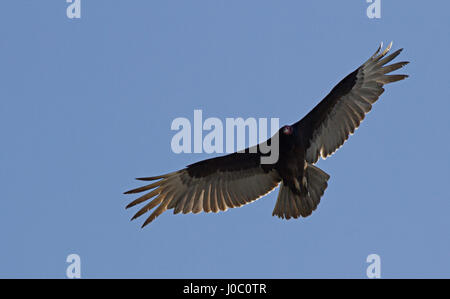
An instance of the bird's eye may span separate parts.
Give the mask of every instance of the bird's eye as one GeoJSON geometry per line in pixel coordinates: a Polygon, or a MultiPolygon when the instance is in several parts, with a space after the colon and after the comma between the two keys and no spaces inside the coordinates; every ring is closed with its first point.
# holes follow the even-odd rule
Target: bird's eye
{"type": "Polygon", "coordinates": [[[291,135],[293,131],[292,127],[290,126],[285,126],[283,129],[283,134],[287,135],[291,135]]]}

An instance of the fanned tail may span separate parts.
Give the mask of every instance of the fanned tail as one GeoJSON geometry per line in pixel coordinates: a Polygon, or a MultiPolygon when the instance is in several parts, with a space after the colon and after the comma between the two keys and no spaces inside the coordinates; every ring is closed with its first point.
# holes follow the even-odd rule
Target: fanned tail
{"type": "Polygon", "coordinates": [[[327,173],[312,164],[308,164],[305,173],[305,178],[304,185],[300,187],[300,191],[298,192],[290,187],[282,183],[280,189],[276,204],[272,215],[277,216],[283,219],[297,218],[301,216],[306,217],[310,215],[317,207],[324,192],[328,185],[327,181],[330,177],[327,173]]]}

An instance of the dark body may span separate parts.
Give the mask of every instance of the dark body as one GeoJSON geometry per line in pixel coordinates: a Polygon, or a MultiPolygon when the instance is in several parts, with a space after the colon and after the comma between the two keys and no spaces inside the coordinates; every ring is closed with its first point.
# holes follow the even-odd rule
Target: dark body
{"type": "Polygon", "coordinates": [[[247,204],[263,196],[280,185],[280,189],[273,215],[288,219],[308,216],[316,209],[327,186],[330,176],[314,165],[320,157],[324,159],[333,154],[353,134],[384,90],[383,85],[404,79],[408,75],[387,75],[391,72],[401,68],[409,62],[400,62],[387,65],[402,52],[401,48],[387,57],[391,44],[384,51],[380,52],[381,47],[362,65],[339,82],[322,101],[304,117],[293,125],[283,127],[267,141],[270,145],[273,140],[279,140],[279,159],[273,164],[261,164],[262,153],[258,144],[256,153],[247,148],[243,153],[239,152],[198,162],[174,172],[154,177],[140,178],[145,181],[156,181],[148,185],[131,190],[125,193],[137,193],[152,190],[128,204],[127,208],[144,202],[153,198],[134,215],[133,219],[142,215],[153,208],[157,207],[144,223],[144,227],[167,209],[173,209],[175,214],[180,213],[218,212],[247,204]]]}

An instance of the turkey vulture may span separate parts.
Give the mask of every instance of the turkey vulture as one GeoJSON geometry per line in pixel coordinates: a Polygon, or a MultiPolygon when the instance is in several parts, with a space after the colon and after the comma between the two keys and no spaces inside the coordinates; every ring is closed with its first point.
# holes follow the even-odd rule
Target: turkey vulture
{"type": "Polygon", "coordinates": [[[245,151],[205,160],[190,165],[183,169],[159,176],[141,178],[137,180],[155,181],[145,186],[125,192],[127,194],[147,191],[149,192],[128,204],[128,208],[152,199],[133,216],[132,220],[155,208],[153,212],[142,225],[143,228],[166,210],[173,209],[174,214],[181,213],[217,212],[244,205],[254,201],[270,192],[280,184],[278,197],[272,214],[284,219],[307,217],[316,209],[327,186],[329,175],[314,165],[320,157],[324,159],[333,154],[358,127],[384,90],[383,85],[409,77],[405,75],[386,75],[410,63],[405,61],[386,65],[401,53],[402,48],[387,56],[392,44],[380,53],[382,46],[367,61],[337,84],[325,98],[302,119],[294,124],[282,127],[268,142],[277,135],[279,142],[279,160],[273,164],[262,164],[260,159],[263,154],[259,151],[245,151]]]}

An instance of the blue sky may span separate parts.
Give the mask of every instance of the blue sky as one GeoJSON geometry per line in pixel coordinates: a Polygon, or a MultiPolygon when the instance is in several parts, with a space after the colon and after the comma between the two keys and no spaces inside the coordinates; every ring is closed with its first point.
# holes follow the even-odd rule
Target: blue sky
{"type": "Polygon", "coordinates": [[[65,1],[8,0],[1,3],[0,16],[0,181],[1,189],[0,230],[3,241],[0,250],[0,277],[65,278],[68,254],[75,253],[80,256],[82,278],[366,278],[366,257],[374,252],[381,257],[381,274],[384,278],[450,277],[450,209],[449,172],[450,86],[449,82],[450,24],[448,2],[382,1],[381,19],[369,19],[366,15],[367,1],[206,1],[131,1],[81,0],[82,19],[67,19],[65,1]],[[136,209],[124,210],[133,197],[121,193],[139,185],[133,178],[174,171],[196,161],[214,156],[205,154],[174,154],[170,148],[172,120],[177,117],[193,118],[193,109],[202,109],[204,117],[279,117],[281,125],[296,122],[321,100],[336,83],[366,60],[383,40],[386,44],[392,40],[395,48],[405,48],[399,59],[412,61],[403,71],[411,76],[407,80],[390,85],[355,134],[335,155],[318,165],[331,175],[328,188],[317,210],[309,218],[286,221],[271,216],[277,191],[249,205],[218,214],[176,215],[166,212],[144,230],[140,229],[141,220],[129,222],[136,209]]]}

